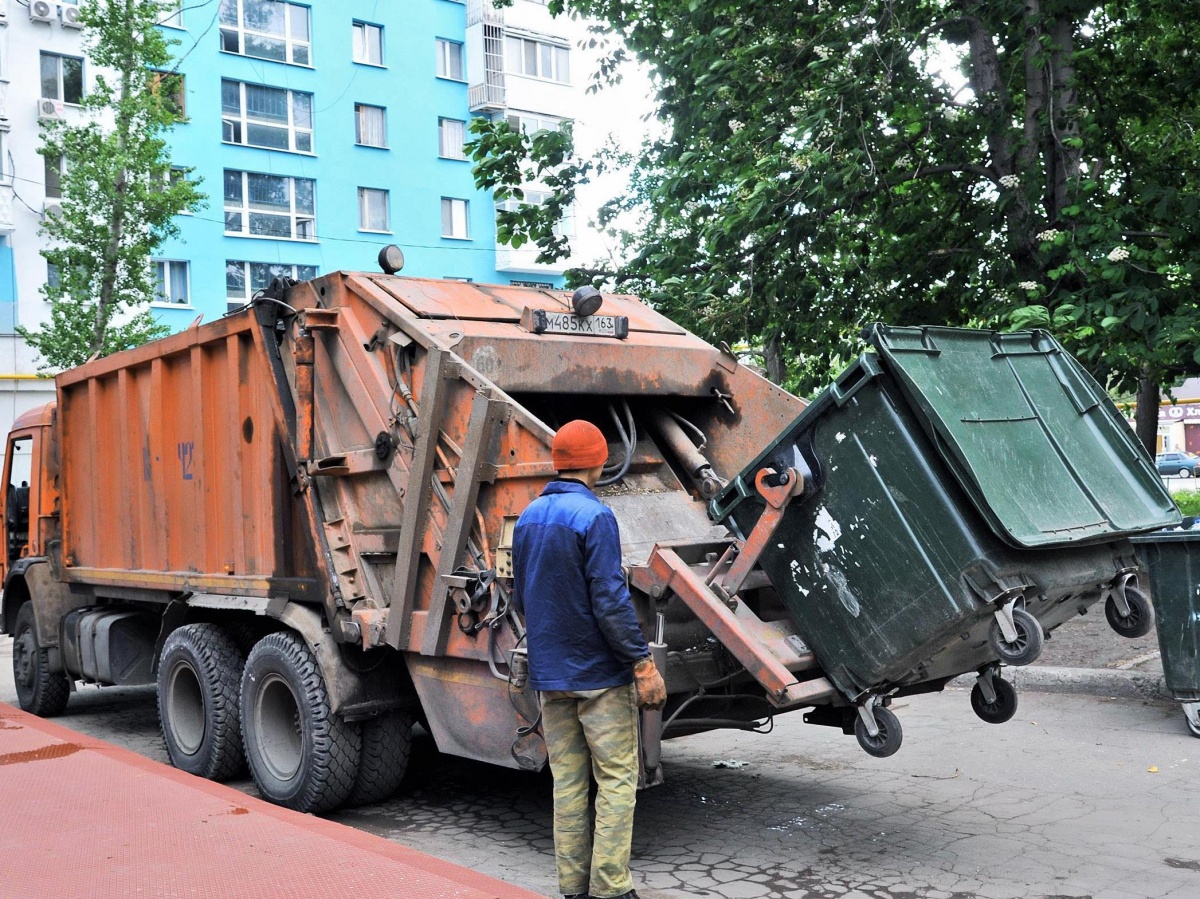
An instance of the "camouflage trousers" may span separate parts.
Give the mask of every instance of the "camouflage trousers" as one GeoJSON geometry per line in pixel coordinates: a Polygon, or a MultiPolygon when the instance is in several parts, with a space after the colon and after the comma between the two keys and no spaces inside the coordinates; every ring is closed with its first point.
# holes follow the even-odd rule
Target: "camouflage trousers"
{"type": "Polygon", "coordinates": [[[638,748],[638,712],[633,684],[601,690],[541,692],[542,722],[554,783],[554,839],[559,889],[565,895],[584,893],[602,899],[619,896],[633,889],[629,863],[639,767],[638,748]],[[593,832],[588,800],[591,777],[598,784],[593,832]]]}

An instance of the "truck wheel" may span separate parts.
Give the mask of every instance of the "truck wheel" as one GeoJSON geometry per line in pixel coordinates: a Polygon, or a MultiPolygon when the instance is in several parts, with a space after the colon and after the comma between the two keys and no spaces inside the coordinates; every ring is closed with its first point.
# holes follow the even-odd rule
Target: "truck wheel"
{"type": "Polygon", "coordinates": [[[389,798],[398,788],[405,774],[410,754],[412,739],[413,715],[408,710],[398,710],[361,723],[362,741],[361,759],[355,785],[345,804],[350,807],[377,803],[389,798]]]}
{"type": "Polygon", "coordinates": [[[195,623],[178,628],[170,634],[164,644],[158,671],[157,694],[160,722],[169,757],[175,767],[197,776],[217,781],[227,780],[242,772],[245,763],[239,713],[240,680],[245,659],[232,637],[217,624],[195,623]]]}
{"type": "Polygon", "coordinates": [[[25,602],[18,612],[15,623],[13,649],[13,668],[15,685],[20,707],[27,712],[43,717],[51,717],[60,714],[65,709],[69,696],[71,683],[64,673],[51,671],[49,665],[48,652],[40,647],[37,637],[33,607],[31,602],[25,602]]]}
{"type": "Polygon", "coordinates": [[[241,681],[241,719],[246,755],[254,781],[266,800],[303,812],[327,812],[341,805],[354,789],[361,751],[360,727],[333,714],[317,660],[302,638],[292,632],[275,632],[258,641],[248,657],[241,681]]]}

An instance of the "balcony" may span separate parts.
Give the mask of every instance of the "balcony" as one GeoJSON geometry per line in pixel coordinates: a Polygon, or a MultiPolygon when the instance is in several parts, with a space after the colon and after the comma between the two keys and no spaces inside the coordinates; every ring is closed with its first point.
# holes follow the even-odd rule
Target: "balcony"
{"type": "Polygon", "coordinates": [[[467,9],[467,28],[479,24],[487,24],[504,25],[504,14],[502,10],[497,10],[490,0],[468,0],[467,9]]]}
{"type": "Polygon", "coordinates": [[[506,90],[501,76],[500,83],[488,83],[471,85],[468,90],[468,97],[469,109],[471,113],[486,112],[496,112],[506,110],[506,90]]]}

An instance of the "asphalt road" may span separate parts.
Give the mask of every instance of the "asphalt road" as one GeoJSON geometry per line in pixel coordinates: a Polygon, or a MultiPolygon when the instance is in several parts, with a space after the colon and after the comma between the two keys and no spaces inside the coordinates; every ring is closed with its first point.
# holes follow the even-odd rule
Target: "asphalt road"
{"type": "MultiPolygon", "coordinates": [[[[664,748],[667,783],[640,795],[632,862],[643,898],[710,897],[714,899],[1066,899],[1192,899],[1200,895],[1200,816],[1193,792],[1200,767],[1200,742],[1188,734],[1177,706],[1167,702],[1025,692],[1016,719],[1003,726],[986,725],[973,717],[965,690],[903,700],[894,706],[905,728],[905,745],[891,760],[872,759],[838,731],[805,725],[798,715],[780,716],[771,735],[722,732],[669,741],[664,748]],[[720,760],[744,763],[742,767],[713,767],[720,760]]],[[[554,896],[549,778],[439,756],[427,738],[418,742],[406,784],[391,802],[335,815],[335,820],[554,896]]],[[[62,724],[165,762],[152,689],[84,689],[73,695],[62,724]]],[[[0,701],[14,701],[7,637],[0,639],[0,701]]],[[[249,780],[233,785],[253,793],[249,780]]]]}

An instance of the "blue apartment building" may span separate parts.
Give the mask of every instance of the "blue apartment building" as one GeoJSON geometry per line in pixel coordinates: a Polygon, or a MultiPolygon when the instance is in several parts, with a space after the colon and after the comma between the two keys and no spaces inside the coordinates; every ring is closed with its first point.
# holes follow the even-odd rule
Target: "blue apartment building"
{"type": "MultiPolygon", "coordinates": [[[[206,207],[177,218],[181,233],[162,247],[156,263],[160,286],[154,312],[173,329],[184,328],[200,313],[209,321],[244,303],[276,275],[306,278],[340,269],[377,270],[376,256],[383,246],[396,243],[406,255],[404,274],[498,283],[560,284],[562,269],[533,264],[529,256],[495,245],[495,207],[489,194],[476,190],[463,146],[472,114],[507,115],[516,123],[561,121],[552,109],[510,108],[505,96],[503,40],[518,69],[508,80],[529,80],[533,97],[551,97],[549,105],[559,106],[570,83],[567,41],[528,27],[510,35],[488,0],[313,0],[306,4],[267,0],[222,0],[218,3],[183,8],[162,27],[175,40],[185,121],[170,137],[173,164],[192,169],[208,199],[206,207]],[[488,25],[488,53],[470,46],[468,18],[488,25]],[[544,68],[526,66],[530,42],[552,62],[544,68]]],[[[551,23],[540,0],[516,0],[526,21],[551,23]]]]}

